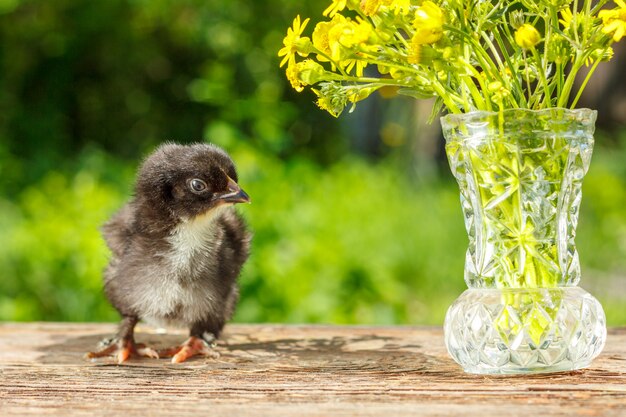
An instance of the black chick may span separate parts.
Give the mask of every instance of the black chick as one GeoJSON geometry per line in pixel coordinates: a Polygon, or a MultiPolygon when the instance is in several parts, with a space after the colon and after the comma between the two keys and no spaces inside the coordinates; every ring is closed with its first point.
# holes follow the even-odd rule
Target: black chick
{"type": "Polygon", "coordinates": [[[243,221],[234,210],[233,205],[250,201],[249,197],[237,184],[237,175],[233,162],[223,150],[208,144],[181,145],[166,144],[161,146],[143,162],[137,176],[134,198],[109,220],[103,227],[103,235],[112,253],[112,257],[104,275],[105,294],[122,317],[117,335],[101,350],[86,354],[90,358],[114,355],[120,364],[131,356],[173,356],[172,362],[177,363],[199,354],[210,355],[210,343],[218,338],[227,320],[231,318],[238,300],[237,278],[249,252],[250,237],[243,221]],[[161,326],[185,327],[190,329],[190,338],[180,346],[158,352],[134,341],[134,328],[139,320],[161,326]]]}

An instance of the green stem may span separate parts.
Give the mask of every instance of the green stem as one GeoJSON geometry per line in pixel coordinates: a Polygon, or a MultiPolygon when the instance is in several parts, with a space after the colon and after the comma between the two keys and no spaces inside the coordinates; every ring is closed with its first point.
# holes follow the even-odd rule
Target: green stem
{"type": "MultiPolygon", "coordinates": [[[[551,101],[551,94],[546,77],[546,75],[543,69],[543,65],[540,65],[542,69],[538,71],[539,77],[543,86],[545,98],[544,99],[544,103],[548,105],[544,107],[550,107],[551,101]]],[[[531,50],[534,58],[538,65],[541,64],[541,59],[535,47],[532,47],[531,50]]],[[[541,108],[541,100],[539,100],[539,108],[541,108]]]]}
{"type": "Polygon", "coordinates": [[[327,59],[332,65],[333,66],[339,70],[344,77],[348,77],[350,75],[349,74],[345,72],[341,66],[330,56],[325,53],[325,52],[318,49],[314,47],[312,47],[311,52],[321,56],[327,59]]]}
{"type": "Polygon", "coordinates": [[[567,77],[561,94],[557,103],[557,107],[566,107],[576,76],[576,74],[582,65],[578,56],[574,63],[571,70],[567,77]]]}
{"type": "MultiPolygon", "coordinates": [[[[517,91],[517,96],[522,100],[521,107],[528,107],[528,103],[523,93],[523,88],[517,76],[515,75],[517,71],[513,65],[508,53],[503,52],[504,59],[507,66],[512,75],[511,78],[517,91]]],[[[495,30],[494,37],[499,47],[502,51],[506,51],[506,48],[502,39],[499,32],[495,30]]],[[[514,89],[510,88],[512,95],[514,89]]]]}
{"type": "MultiPolygon", "coordinates": [[[[509,84],[487,52],[470,34],[462,32],[454,27],[445,25],[445,28],[455,33],[471,44],[476,52],[476,56],[485,73],[491,75],[494,80],[498,81],[507,87],[509,84]]],[[[519,107],[516,99],[511,96],[511,101],[512,107],[519,107]]]]}
{"type": "Polygon", "coordinates": [[[502,68],[503,66],[500,56],[497,50],[485,32],[481,32],[481,36],[483,40],[487,45],[492,54],[496,61],[498,68],[502,68]]]}
{"type": "Polygon", "coordinates": [[[409,87],[410,85],[405,82],[391,78],[382,78],[366,77],[362,77],[352,76],[348,75],[341,78],[346,81],[360,83],[383,84],[383,85],[398,86],[409,87]]]}
{"type": "Polygon", "coordinates": [[[592,74],[593,74],[601,60],[601,58],[598,58],[594,63],[584,80],[579,89],[578,92],[573,101],[570,108],[574,109],[576,105],[582,94],[582,93],[590,79],[592,74]]]}
{"type": "Polygon", "coordinates": [[[591,10],[591,14],[595,16],[603,7],[607,2],[607,0],[599,0],[594,6],[591,10]]]}
{"type": "Polygon", "coordinates": [[[449,111],[453,113],[461,113],[460,109],[451,101],[449,99],[451,96],[447,94],[445,89],[438,82],[434,82],[436,83],[433,83],[433,88],[437,94],[441,97],[449,111]]]}
{"type": "Polygon", "coordinates": [[[528,100],[527,100],[529,107],[530,109],[531,107],[531,99],[532,101],[531,90],[530,77],[529,72],[528,63],[525,50],[522,52],[523,56],[524,68],[525,72],[527,88],[528,100]]]}
{"type": "Polygon", "coordinates": [[[503,85],[507,85],[506,81],[502,76],[498,68],[493,61],[487,52],[472,36],[472,35],[459,30],[453,26],[444,25],[444,28],[458,35],[468,42],[472,45],[476,53],[476,57],[479,61],[485,73],[491,73],[496,80],[500,81],[503,85]]]}
{"type": "MultiPolygon", "coordinates": [[[[492,108],[490,98],[487,96],[483,97],[477,89],[472,80],[468,83],[464,82],[464,84],[471,84],[471,85],[477,96],[473,98],[476,103],[477,108],[481,109],[485,109],[492,112],[492,108]]],[[[478,82],[482,91],[486,94],[488,94],[488,90],[484,83],[483,78],[478,72],[475,67],[470,64],[463,59],[461,61],[464,65],[474,76],[478,82]]]]}

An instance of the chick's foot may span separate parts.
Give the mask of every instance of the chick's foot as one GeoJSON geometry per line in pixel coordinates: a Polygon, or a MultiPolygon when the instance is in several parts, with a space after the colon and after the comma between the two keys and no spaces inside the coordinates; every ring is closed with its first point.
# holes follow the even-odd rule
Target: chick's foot
{"type": "Polygon", "coordinates": [[[111,356],[117,359],[118,364],[121,364],[131,357],[147,357],[157,359],[159,358],[159,354],[153,349],[143,344],[137,344],[131,339],[114,339],[105,342],[103,348],[94,352],[89,352],[85,355],[87,359],[92,359],[111,356]]]}
{"type": "Polygon", "coordinates": [[[216,359],[220,357],[219,353],[211,349],[211,346],[204,340],[194,336],[192,336],[179,346],[162,350],[158,352],[160,357],[172,357],[171,363],[181,363],[194,356],[200,355],[216,359]]]}

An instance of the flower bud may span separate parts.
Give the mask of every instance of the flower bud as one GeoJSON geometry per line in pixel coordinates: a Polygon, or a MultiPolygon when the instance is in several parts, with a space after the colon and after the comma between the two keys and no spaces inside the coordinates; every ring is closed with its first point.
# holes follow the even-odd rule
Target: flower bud
{"type": "Polygon", "coordinates": [[[541,40],[541,35],[532,25],[528,24],[524,24],[518,28],[514,35],[516,43],[522,48],[527,49],[534,48],[541,40]]]}
{"type": "Polygon", "coordinates": [[[303,61],[296,64],[297,66],[298,79],[306,85],[311,85],[315,84],[319,82],[328,80],[329,75],[322,65],[310,59],[307,59],[303,61]]]}
{"type": "Polygon", "coordinates": [[[510,19],[510,23],[513,28],[517,30],[518,29],[524,25],[525,19],[524,12],[521,10],[512,11],[509,17],[510,19]]]}
{"type": "Polygon", "coordinates": [[[488,90],[491,92],[496,92],[500,90],[503,87],[500,81],[495,81],[488,84],[488,90]]]}
{"type": "Polygon", "coordinates": [[[592,53],[590,57],[593,60],[610,61],[612,58],[614,54],[613,48],[609,46],[610,47],[595,49],[592,53]]]}
{"type": "Polygon", "coordinates": [[[294,44],[296,51],[300,56],[304,57],[308,56],[311,51],[313,46],[310,38],[306,37],[300,37],[294,44]]]}

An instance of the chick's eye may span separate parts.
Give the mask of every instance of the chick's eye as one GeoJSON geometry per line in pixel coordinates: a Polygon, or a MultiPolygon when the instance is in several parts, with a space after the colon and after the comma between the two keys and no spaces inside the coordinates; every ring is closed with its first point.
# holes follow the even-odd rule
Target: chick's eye
{"type": "Polygon", "coordinates": [[[190,189],[194,192],[201,192],[206,190],[207,189],[207,185],[203,180],[199,179],[192,179],[189,183],[190,189]]]}

